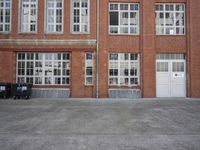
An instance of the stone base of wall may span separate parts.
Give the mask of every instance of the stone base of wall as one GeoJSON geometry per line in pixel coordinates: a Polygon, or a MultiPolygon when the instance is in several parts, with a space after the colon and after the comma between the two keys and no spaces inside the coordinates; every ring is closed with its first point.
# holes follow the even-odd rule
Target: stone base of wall
{"type": "Polygon", "coordinates": [[[54,88],[33,88],[32,91],[32,96],[30,97],[35,98],[69,98],[70,96],[70,89],[66,89],[54,88]]]}
{"type": "Polygon", "coordinates": [[[132,99],[141,98],[141,90],[139,89],[109,89],[109,98],[125,98],[132,99]]]}

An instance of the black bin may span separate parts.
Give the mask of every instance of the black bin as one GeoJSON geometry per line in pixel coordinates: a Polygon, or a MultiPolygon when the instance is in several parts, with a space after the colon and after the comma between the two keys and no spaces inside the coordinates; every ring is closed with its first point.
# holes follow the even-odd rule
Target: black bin
{"type": "Polygon", "coordinates": [[[9,98],[11,93],[11,84],[9,83],[0,83],[0,98],[9,98]]]}
{"type": "Polygon", "coordinates": [[[19,98],[17,99],[24,98],[29,99],[31,97],[32,89],[32,84],[20,83],[14,83],[16,84],[12,84],[11,89],[11,93],[13,94],[11,94],[14,99],[19,98]]]}

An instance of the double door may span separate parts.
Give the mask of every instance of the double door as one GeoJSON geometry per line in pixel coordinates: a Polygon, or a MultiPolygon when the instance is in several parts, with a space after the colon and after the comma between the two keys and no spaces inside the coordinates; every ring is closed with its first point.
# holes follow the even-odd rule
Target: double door
{"type": "Polygon", "coordinates": [[[186,63],[184,59],[180,60],[157,60],[156,63],[156,93],[157,97],[186,97],[186,63]]]}

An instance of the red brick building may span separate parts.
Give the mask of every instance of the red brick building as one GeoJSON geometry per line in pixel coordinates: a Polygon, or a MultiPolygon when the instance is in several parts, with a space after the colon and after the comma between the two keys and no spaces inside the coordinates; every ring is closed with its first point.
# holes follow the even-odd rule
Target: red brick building
{"type": "Polygon", "coordinates": [[[126,97],[132,98],[137,97],[200,97],[200,15],[197,13],[200,8],[200,0],[0,0],[0,82],[24,82],[33,84],[33,97],[126,97]]]}

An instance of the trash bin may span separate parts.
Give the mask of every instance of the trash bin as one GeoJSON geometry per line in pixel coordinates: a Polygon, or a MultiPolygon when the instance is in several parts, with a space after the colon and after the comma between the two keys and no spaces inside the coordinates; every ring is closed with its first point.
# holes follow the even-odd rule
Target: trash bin
{"type": "Polygon", "coordinates": [[[9,98],[11,93],[11,84],[9,83],[0,83],[0,98],[9,98]]]}
{"type": "Polygon", "coordinates": [[[11,91],[12,94],[11,94],[14,99],[19,98],[17,99],[24,98],[29,99],[31,97],[32,89],[32,84],[20,83],[14,83],[16,84],[12,84],[11,91]]]}

